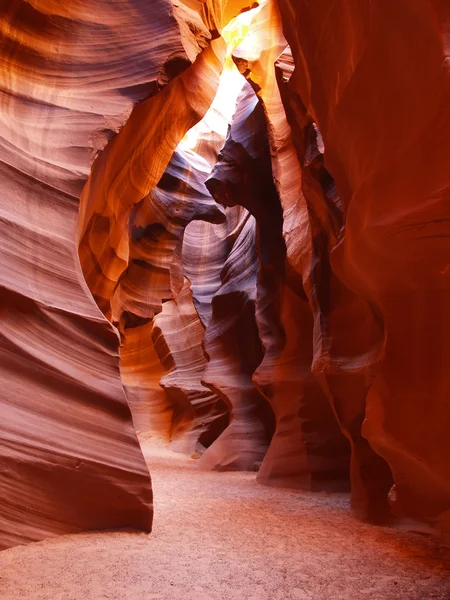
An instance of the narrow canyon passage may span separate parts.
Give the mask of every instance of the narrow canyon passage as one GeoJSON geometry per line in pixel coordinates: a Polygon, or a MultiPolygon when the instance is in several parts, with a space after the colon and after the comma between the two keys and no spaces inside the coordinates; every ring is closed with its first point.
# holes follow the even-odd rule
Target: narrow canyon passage
{"type": "Polygon", "coordinates": [[[450,551],[438,547],[431,537],[363,524],[349,515],[349,498],[347,494],[316,494],[262,486],[255,482],[254,472],[206,472],[195,468],[195,461],[167,450],[143,446],[152,475],[155,498],[155,520],[152,534],[125,532],[87,533],[63,536],[25,546],[18,546],[0,553],[0,600],[354,600],[417,600],[450,598],[450,551]]]}
{"type": "Polygon", "coordinates": [[[93,0],[6,0],[0,11],[0,460],[0,600],[403,600],[450,599],[450,169],[450,1],[440,0],[93,0]]]}

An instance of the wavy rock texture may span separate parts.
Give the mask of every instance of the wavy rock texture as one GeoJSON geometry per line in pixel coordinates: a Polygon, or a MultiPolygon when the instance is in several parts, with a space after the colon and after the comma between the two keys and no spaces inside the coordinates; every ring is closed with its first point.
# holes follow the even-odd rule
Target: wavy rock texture
{"type": "Polygon", "coordinates": [[[262,358],[262,349],[255,321],[256,281],[258,264],[255,246],[255,220],[245,209],[241,210],[235,230],[237,236],[221,272],[221,285],[212,300],[212,317],[205,331],[205,348],[209,361],[203,377],[204,384],[219,395],[225,403],[230,414],[228,427],[200,459],[200,466],[221,469],[251,469],[263,459],[267,447],[270,425],[263,422],[266,411],[265,401],[253,385],[252,375],[262,358]]]}
{"type": "Polygon", "coordinates": [[[194,304],[205,330],[203,343],[208,361],[201,382],[222,398],[227,416],[217,423],[228,428],[215,440],[208,440],[208,448],[198,463],[202,468],[234,469],[252,468],[263,459],[272,427],[265,402],[255,388],[251,380],[252,374],[261,358],[261,350],[255,320],[256,277],[258,265],[254,246],[255,226],[254,220],[246,209],[237,206],[226,209],[227,221],[222,225],[211,225],[200,222],[192,222],[186,230],[183,246],[183,270],[190,281],[194,304]]]}
{"type": "MultiPolygon", "coordinates": [[[[254,317],[257,259],[254,246],[255,222],[247,210],[237,207],[226,208],[225,222],[215,224],[193,220],[187,228],[182,251],[183,273],[189,278],[192,297],[187,282],[182,293],[173,303],[167,303],[157,319],[158,324],[164,324],[167,332],[165,340],[178,336],[178,350],[170,354],[174,364],[172,372],[162,380],[163,387],[176,385],[179,395],[183,395],[192,415],[198,413],[202,420],[192,418],[191,433],[198,442],[198,431],[204,431],[196,448],[201,453],[206,449],[198,463],[202,468],[229,469],[252,468],[263,457],[267,444],[264,423],[264,402],[251,382],[252,373],[260,359],[260,345],[254,317]],[[204,414],[205,399],[216,409],[212,415],[204,414]],[[181,340],[178,331],[184,327],[189,334],[181,340]],[[194,341],[196,351],[191,347],[194,341]]],[[[217,162],[217,135],[208,140],[204,133],[205,125],[199,127],[195,153],[190,154],[191,166],[194,167],[193,157],[204,164],[214,156],[217,162]]],[[[204,184],[210,172],[207,166],[201,174],[205,194],[213,201],[204,184]]],[[[205,121],[216,122],[207,114],[205,121]]],[[[219,123],[224,120],[221,114],[219,123]]]]}
{"type": "MultiPolygon", "coordinates": [[[[323,165],[323,146],[320,133],[297,95],[291,90],[290,83],[293,67],[290,49],[286,48],[277,61],[278,78],[272,65],[286,44],[281,28],[280,17],[274,4],[266,4],[259,12],[253,23],[255,41],[250,34],[234,53],[236,63],[257,89],[263,103],[268,124],[275,180],[283,208],[284,225],[290,280],[295,282],[297,273],[301,273],[301,280],[296,283],[304,289],[310,308],[297,309],[297,314],[303,314],[302,321],[295,317],[293,322],[304,328],[301,340],[305,341],[305,332],[311,332],[304,351],[303,360],[305,367],[315,375],[313,387],[320,381],[341,427],[351,446],[352,509],[360,518],[383,519],[388,513],[387,494],[393,482],[388,466],[371,448],[360,432],[365,412],[365,397],[370,383],[371,363],[364,363],[370,343],[376,347],[379,331],[368,306],[346,289],[331,271],[329,263],[329,252],[337,240],[343,219],[341,203],[332,179],[323,165]],[[303,227],[303,236],[292,235],[293,215],[303,227]],[[352,323],[358,323],[357,333],[352,336],[342,335],[352,323]],[[257,34],[263,30],[267,32],[265,36],[257,34]],[[287,124],[285,113],[292,128],[287,124]]],[[[271,366],[262,364],[254,378],[277,381],[271,366]]],[[[316,409],[322,405],[309,386],[305,395],[316,409]]],[[[286,470],[286,446],[283,442],[278,451],[284,459],[278,463],[286,470]]],[[[329,445],[328,456],[345,456],[343,445],[340,452],[329,445]]],[[[284,423],[295,423],[293,417],[284,419],[284,423]]],[[[265,478],[264,464],[258,478],[265,478]]],[[[327,422],[322,414],[318,420],[323,423],[327,422]]],[[[297,340],[294,347],[299,350],[301,343],[297,340]]],[[[316,424],[312,431],[320,431],[316,424]]],[[[265,465],[269,465],[270,452],[265,465]]],[[[293,332],[292,324],[287,330],[293,332]]]]}
{"type": "MultiPolygon", "coordinates": [[[[196,12],[192,9],[177,4],[176,15],[187,20],[181,30],[184,42],[189,49],[189,59],[197,57],[195,62],[187,69],[188,59],[178,60],[169,71],[171,76],[178,75],[156,94],[144,100],[137,105],[118,135],[114,137],[93,165],[90,177],[82,192],[80,215],[80,258],[87,283],[98,305],[107,317],[114,320],[111,303],[117,284],[129,261],[130,244],[129,233],[130,217],[134,207],[148,195],[161,178],[178,144],[189,130],[204,117],[216,94],[227,54],[227,45],[224,38],[214,31],[215,39],[211,39],[211,35],[196,12]]],[[[232,9],[235,14],[249,3],[237,2],[220,2],[225,16],[232,9]]]]}
{"type": "Polygon", "coordinates": [[[3,78],[0,89],[2,133],[0,149],[2,240],[1,299],[0,548],[65,532],[124,526],[151,529],[151,481],[134,431],[153,440],[171,438],[173,449],[198,456],[198,466],[211,469],[259,469],[259,482],[315,490],[343,490],[348,482],[349,454],[353,512],[360,517],[380,521],[394,512],[434,524],[450,536],[449,402],[447,307],[448,301],[448,157],[450,133],[447,34],[450,11],[439,1],[338,0],[331,5],[311,0],[265,0],[227,28],[228,20],[253,3],[240,1],[107,1],[62,3],[8,0],[1,16],[3,78]],[[244,85],[236,107],[221,105],[221,89],[236,93],[244,85]],[[231,55],[243,78],[232,84],[231,55]]]}
{"type": "Polygon", "coordinates": [[[181,250],[185,228],[191,221],[203,220],[214,224],[225,221],[225,214],[210,196],[203,182],[209,172],[209,167],[199,156],[180,147],[174,154],[161,180],[146,198],[135,207],[130,219],[129,263],[116,288],[112,301],[112,317],[124,333],[125,341],[122,351],[125,362],[127,389],[133,414],[147,412],[147,433],[169,434],[173,448],[193,452],[198,439],[208,428],[208,423],[215,420],[220,401],[200,383],[206,360],[202,351],[203,328],[194,308],[187,283],[183,281],[181,250]],[[143,358],[148,360],[150,351],[161,362],[155,370],[153,361],[147,364],[141,362],[139,372],[132,369],[141,345],[149,349],[143,358]],[[155,374],[159,375],[158,383],[167,393],[167,397],[155,394],[155,374]],[[152,385],[142,385],[141,381],[151,381],[152,385]]]}
{"type": "MultiPolygon", "coordinates": [[[[283,218],[281,204],[273,180],[264,108],[248,83],[241,96],[224,146],[207,184],[216,200],[225,205],[240,204],[252,213],[257,223],[256,243],[258,262],[256,286],[255,317],[264,357],[252,377],[258,388],[270,402],[275,413],[276,427],[268,452],[258,474],[258,480],[264,483],[309,489],[343,489],[347,487],[348,451],[326,397],[310,371],[312,356],[312,319],[306,299],[297,295],[286,274],[286,248],[282,233],[283,218]]],[[[257,26],[262,10],[254,22],[257,26]]]]}
{"type": "Polygon", "coordinates": [[[122,334],[122,343],[120,351],[120,371],[128,402],[132,413],[134,426],[140,438],[146,439],[151,438],[159,440],[169,440],[172,426],[173,412],[172,403],[160,385],[161,378],[165,375],[165,370],[156,351],[153,340],[153,322],[128,328],[122,334]]]}
{"type": "Polygon", "coordinates": [[[223,39],[210,43],[212,34],[249,2],[216,2],[195,7],[163,0],[145,4],[136,0],[58,3],[8,0],[3,7],[1,20],[3,77],[1,91],[2,138],[0,144],[3,224],[1,284],[3,288],[0,311],[2,323],[0,485],[1,494],[0,547],[71,531],[127,526],[150,530],[152,513],[151,481],[136,438],[119,371],[119,338],[92,299],[85,277],[101,308],[107,312],[115,282],[124,269],[125,222],[132,206],[146,195],[161,176],[179,139],[207,108],[214,93],[224,49],[223,39]],[[168,123],[159,107],[168,105],[175,92],[187,102],[178,110],[178,122],[168,123]],[[82,272],[77,251],[78,200],[83,195],[81,206],[82,272]],[[148,114],[153,115],[152,148],[146,147],[148,114]],[[180,75],[171,85],[169,81],[194,62],[188,81],[180,75]],[[149,153],[153,153],[151,170],[147,170],[149,153]],[[92,159],[97,157],[87,186],[92,159]]]}
{"type": "Polygon", "coordinates": [[[2,218],[3,223],[1,283],[3,287],[1,307],[2,333],[1,490],[0,547],[37,539],[53,534],[96,528],[127,526],[149,529],[151,521],[151,490],[149,476],[135,435],[119,374],[118,337],[94,304],[79,267],[76,244],[78,199],[89,172],[91,156],[105,145],[110,135],[124,123],[136,102],[146,96],[167,62],[166,44],[169,39],[174,56],[187,57],[179,26],[164,0],[152,4],[107,2],[73,2],[66,8],[51,2],[8,2],[2,12],[2,60],[5,71],[1,94],[2,138],[1,142],[2,218]]]}
{"type": "Polygon", "coordinates": [[[158,94],[140,103],[135,109],[120,133],[111,142],[95,163],[89,180],[83,191],[82,202],[82,230],[80,248],[80,256],[86,280],[98,304],[107,317],[113,318],[111,302],[118,280],[127,267],[130,258],[129,221],[133,207],[147,196],[161,178],[177,145],[188,129],[205,114],[214,97],[225,57],[226,46],[222,38],[217,38],[199,57],[193,66],[176,78],[158,94]]]}
{"type": "MultiPolygon", "coordinates": [[[[286,36],[292,49],[297,69],[290,82],[308,112],[318,124],[325,143],[325,165],[336,181],[345,216],[345,231],[330,253],[332,269],[352,292],[366,303],[363,316],[356,314],[355,336],[362,321],[373,334],[359,341],[360,349],[353,366],[362,373],[372,368],[363,433],[375,450],[389,462],[395,483],[391,496],[395,512],[434,523],[448,532],[450,496],[449,448],[447,426],[450,409],[447,401],[449,380],[445,366],[449,349],[444,304],[448,294],[448,222],[447,213],[449,177],[445,159],[449,152],[448,73],[446,53],[448,10],[443,3],[336,2],[328,10],[316,2],[279,0],[286,36]]],[[[335,327],[336,344],[331,350],[335,359],[346,345],[347,330],[335,327]]]]}
{"type": "Polygon", "coordinates": [[[240,210],[226,210],[226,222],[222,225],[214,225],[201,221],[193,221],[186,228],[183,240],[182,256],[183,272],[190,282],[193,302],[201,322],[204,327],[208,325],[212,316],[212,299],[221,285],[221,271],[230,252],[237,235],[240,218],[240,210]]]}
{"type": "Polygon", "coordinates": [[[207,363],[202,344],[204,335],[204,331],[193,303],[189,283],[186,279],[182,290],[173,301],[164,303],[163,310],[155,319],[154,334],[159,355],[163,364],[168,366],[168,373],[161,378],[161,385],[173,400],[175,412],[171,432],[172,449],[186,453],[194,453],[199,457],[216,439],[228,424],[228,413],[223,402],[201,382],[207,363]]]}
{"type": "Polygon", "coordinates": [[[220,226],[195,221],[187,227],[183,245],[183,270],[190,281],[194,305],[205,329],[204,344],[208,363],[201,382],[220,396],[224,402],[229,426],[207,450],[199,461],[200,467],[226,469],[253,468],[263,457],[273,429],[272,419],[267,404],[257,391],[252,382],[252,374],[262,358],[260,342],[255,321],[255,308],[258,261],[254,243],[255,237],[255,221],[247,210],[239,206],[226,208],[226,222],[220,226]]]}
{"type": "Polygon", "coordinates": [[[321,383],[330,400],[343,431],[349,440],[351,447],[352,510],[359,518],[379,521],[388,518],[390,510],[387,501],[387,495],[393,482],[389,467],[383,459],[377,455],[362,435],[362,425],[365,414],[365,399],[372,380],[378,353],[381,330],[369,306],[345,287],[331,270],[329,256],[339,237],[343,221],[342,205],[333,180],[324,165],[322,139],[316,125],[307,115],[300,100],[290,86],[290,79],[293,69],[291,50],[281,55],[277,63],[281,92],[288,120],[292,125],[293,137],[299,160],[302,165],[302,189],[307,206],[312,236],[312,248],[313,260],[308,275],[307,288],[314,320],[312,371],[321,383]],[[346,333],[354,327],[353,335],[346,333]]]}
{"type": "MultiPolygon", "coordinates": [[[[360,432],[365,411],[365,398],[369,384],[372,364],[364,362],[370,345],[375,346],[372,354],[376,353],[379,332],[369,307],[346,289],[330,270],[329,251],[336,244],[343,218],[341,203],[332,178],[323,166],[322,141],[316,125],[307,114],[301,101],[290,89],[289,84],[293,69],[290,49],[285,50],[278,60],[279,78],[275,76],[274,61],[286,44],[281,28],[280,17],[275,5],[270,3],[263,6],[253,22],[254,35],[249,35],[234,53],[236,63],[257,89],[264,106],[270,134],[273,170],[285,217],[285,235],[291,278],[300,270],[304,289],[311,309],[303,311],[303,332],[311,331],[311,336],[305,346],[304,363],[314,374],[327,394],[334,412],[351,446],[352,509],[360,518],[383,519],[388,513],[387,494],[393,482],[388,466],[371,448],[360,432]],[[289,227],[293,214],[303,226],[303,237],[290,235],[289,227]],[[352,336],[342,335],[352,323],[358,323],[357,333],[352,336]],[[292,126],[293,134],[286,120],[285,112],[292,126]],[[314,327],[310,319],[310,311],[314,320],[314,327]],[[265,29],[266,35],[259,35],[265,29]]],[[[265,370],[262,364],[255,377],[261,373],[263,380],[271,377],[271,366],[265,370]]],[[[317,409],[321,404],[317,397],[313,400],[312,390],[308,389],[306,395],[317,409]]],[[[344,456],[343,447],[340,453],[330,445],[327,456],[344,456]]],[[[322,415],[318,421],[327,422],[322,415]]],[[[292,417],[284,421],[294,423],[292,417]]],[[[286,460],[280,462],[286,469],[286,460]]],[[[317,424],[312,430],[319,431],[317,424]]],[[[259,477],[264,478],[264,469],[259,477]]]]}
{"type": "MultiPolygon", "coordinates": [[[[80,257],[85,277],[97,303],[107,317],[120,328],[123,342],[123,375],[132,409],[136,416],[140,433],[165,438],[171,435],[181,443],[182,422],[187,419],[183,429],[188,431],[187,406],[173,382],[169,386],[159,381],[168,394],[162,394],[155,388],[156,378],[166,368],[172,369],[171,359],[167,363],[167,339],[159,356],[164,365],[155,367],[152,337],[153,317],[161,311],[163,302],[176,298],[183,286],[181,251],[184,228],[192,219],[219,222],[225,218],[201,182],[209,171],[209,165],[185,144],[174,153],[175,149],[188,130],[203,117],[213,101],[219,85],[219,78],[230,54],[225,41],[233,43],[225,26],[224,36],[213,40],[192,65],[156,94],[142,102],[136,107],[124,127],[95,162],[82,196],[80,257]],[[147,369],[140,361],[152,357],[147,369]],[[138,326],[139,332],[128,332],[138,326]]],[[[175,15],[188,31],[187,41],[191,43],[190,57],[201,49],[210,34],[192,10],[178,6],[175,15]]],[[[198,10],[199,15],[211,25],[213,15],[216,29],[226,23],[227,9],[236,13],[247,4],[245,2],[218,3],[206,19],[208,11],[198,10]]],[[[213,156],[217,137],[205,143],[209,156],[213,156]]],[[[170,73],[176,76],[187,64],[178,62],[170,73]]],[[[208,397],[207,402],[215,404],[210,391],[202,390],[208,397]]]]}

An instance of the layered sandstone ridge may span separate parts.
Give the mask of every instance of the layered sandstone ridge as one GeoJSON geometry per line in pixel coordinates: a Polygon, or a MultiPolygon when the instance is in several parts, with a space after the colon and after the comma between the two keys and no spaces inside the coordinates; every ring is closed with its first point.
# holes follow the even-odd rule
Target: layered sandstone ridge
{"type": "Polygon", "coordinates": [[[47,3],[9,1],[2,23],[2,57],[7,67],[1,88],[3,135],[1,146],[3,247],[1,439],[0,450],[0,547],[70,531],[121,526],[151,528],[151,484],[135,432],[150,445],[163,443],[196,459],[199,469],[256,470],[259,483],[316,491],[351,491],[352,512],[359,518],[386,523],[393,513],[425,521],[448,533],[450,525],[449,417],[445,302],[448,290],[447,239],[448,73],[445,47],[448,10],[437,2],[337,1],[330,7],[312,0],[263,0],[259,4],[235,0],[71,3],[67,9],[47,3]]]}
{"type": "MultiPolygon", "coordinates": [[[[330,394],[343,398],[357,387],[366,405],[362,433],[375,451],[389,463],[395,484],[389,497],[396,513],[427,521],[448,532],[450,500],[448,369],[449,339],[445,306],[449,292],[448,245],[449,134],[448,31],[449,8],[445,2],[335,2],[331,8],[309,0],[278,0],[286,37],[291,46],[296,68],[289,84],[293,110],[287,113],[294,129],[300,121],[298,105],[318,124],[324,140],[326,168],[334,178],[343,205],[344,223],[336,241],[328,234],[328,253],[332,271],[347,289],[328,320],[332,341],[323,360],[318,355],[313,369],[326,384],[330,394]]],[[[381,480],[378,494],[388,487],[381,480]]]]}
{"type": "MultiPolygon", "coordinates": [[[[8,0],[1,10],[2,59],[0,169],[2,203],[1,336],[0,548],[60,533],[125,526],[151,530],[152,498],[150,479],[134,429],[119,370],[119,334],[103,314],[106,288],[117,280],[124,260],[124,217],[133,204],[143,199],[162,175],[180,138],[206,111],[213,97],[225,45],[222,39],[210,41],[231,17],[249,4],[244,2],[177,3],[165,0],[148,3],[135,0],[87,3],[78,1],[63,5],[52,2],[8,0]],[[153,159],[142,115],[148,115],[148,97],[155,115],[161,116],[153,141],[161,151],[159,161],[153,159]],[[171,103],[183,97],[185,110],[180,107],[178,123],[167,124],[158,106],[176,113],[171,103]],[[88,228],[91,236],[80,252],[86,255],[81,269],[77,244],[78,232],[88,228]],[[187,68],[193,69],[188,81],[176,75],[187,68]],[[79,217],[79,196],[83,198],[79,217]]],[[[150,344],[147,353],[140,348],[138,364],[155,355],[150,344]]]]}

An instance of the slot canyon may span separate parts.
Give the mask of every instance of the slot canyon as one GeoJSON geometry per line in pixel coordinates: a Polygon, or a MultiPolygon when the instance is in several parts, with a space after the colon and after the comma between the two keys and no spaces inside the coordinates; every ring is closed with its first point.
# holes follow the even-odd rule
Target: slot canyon
{"type": "Polygon", "coordinates": [[[0,600],[450,600],[450,320],[446,314],[450,304],[450,4],[449,0],[4,0],[0,1],[0,248],[0,600]]]}

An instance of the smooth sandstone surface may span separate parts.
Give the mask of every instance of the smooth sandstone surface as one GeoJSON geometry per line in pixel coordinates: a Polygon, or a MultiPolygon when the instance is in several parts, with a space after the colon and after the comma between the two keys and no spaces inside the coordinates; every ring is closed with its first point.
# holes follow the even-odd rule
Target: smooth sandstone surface
{"type": "Polygon", "coordinates": [[[54,2],[8,2],[2,6],[2,56],[3,70],[1,94],[2,135],[0,153],[2,230],[1,364],[0,486],[1,492],[0,547],[70,531],[128,525],[149,530],[152,516],[150,478],[134,431],[119,372],[119,338],[97,308],[85,282],[77,254],[78,200],[89,173],[92,157],[107,144],[108,138],[124,124],[137,101],[147,96],[168,58],[164,46],[169,36],[175,55],[186,56],[179,26],[164,0],[145,6],[137,2],[74,2],[64,6],[54,2]]]}
{"type": "MultiPolygon", "coordinates": [[[[366,303],[349,292],[330,269],[329,252],[337,242],[343,220],[342,205],[333,180],[323,164],[323,142],[318,129],[290,84],[295,75],[291,52],[283,35],[280,15],[274,3],[264,4],[252,24],[252,31],[234,53],[235,63],[256,89],[263,105],[267,121],[273,173],[283,212],[283,235],[286,245],[286,263],[287,282],[297,293],[297,317],[293,321],[301,333],[294,342],[298,354],[297,365],[302,362],[305,373],[312,372],[311,382],[306,381],[306,392],[299,405],[309,406],[309,417],[315,425],[307,428],[322,435],[331,424],[323,394],[327,395],[333,413],[351,446],[350,475],[352,490],[352,510],[358,517],[379,520],[389,518],[387,496],[393,482],[388,465],[378,456],[362,436],[361,428],[365,413],[365,399],[373,370],[372,360],[366,360],[373,345],[377,347],[379,330],[366,303]],[[349,335],[348,330],[356,323],[356,332],[349,335]]],[[[287,469],[286,453],[288,446],[285,442],[287,424],[296,423],[292,413],[289,419],[284,414],[283,443],[277,451],[283,455],[282,468],[287,469]]],[[[255,379],[276,381],[277,376],[271,366],[263,363],[255,374],[255,379]]],[[[328,463],[328,478],[332,472],[331,457],[344,456],[344,448],[332,447],[327,439],[328,449],[323,453],[328,463]]],[[[282,406],[300,389],[297,383],[287,394],[279,393],[278,406],[282,406]]],[[[295,332],[295,325],[287,320],[283,328],[290,333],[295,332]]],[[[317,442],[313,435],[309,443],[317,455],[317,442]]],[[[259,480],[268,482],[263,465],[259,480]]],[[[305,419],[308,411],[303,408],[301,418],[305,419]]],[[[294,366],[292,378],[298,373],[298,367],[294,366]]],[[[276,481],[275,473],[271,471],[271,480],[276,481]]],[[[316,470],[321,461],[316,459],[316,470]]],[[[289,355],[285,351],[282,361],[289,355]]],[[[276,448],[274,439],[271,450],[276,448]]]]}
{"type": "MultiPolygon", "coordinates": [[[[281,203],[273,179],[265,115],[266,106],[255,94],[250,84],[246,84],[238,101],[236,111],[217,163],[207,181],[207,185],[216,200],[227,206],[241,204],[255,217],[256,227],[255,241],[257,264],[257,274],[255,284],[254,319],[262,347],[262,354],[259,364],[253,371],[252,380],[258,390],[271,404],[275,418],[275,429],[271,443],[258,474],[258,481],[268,484],[319,490],[326,489],[342,490],[347,488],[348,474],[348,449],[325,395],[310,371],[312,356],[312,318],[306,302],[289,280],[289,267],[286,263],[286,247],[282,232],[283,216],[281,203]]],[[[264,7],[252,23],[260,32],[261,28],[258,18],[263,13],[264,7]]]]}
{"type": "Polygon", "coordinates": [[[185,113],[180,112],[178,124],[160,125],[161,136],[168,135],[166,150],[155,165],[155,173],[147,173],[143,159],[151,152],[140,115],[148,113],[146,98],[153,96],[168,107],[165,96],[174,93],[168,82],[192,63],[202,82],[220,73],[224,42],[220,38],[210,44],[212,33],[248,3],[242,2],[212,2],[209,7],[160,0],[148,4],[137,0],[58,3],[8,1],[1,9],[2,60],[0,164],[2,231],[1,359],[0,480],[0,548],[64,532],[127,526],[150,530],[152,517],[152,496],[149,474],[138,443],[119,370],[119,335],[101,313],[90,292],[104,311],[111,298],[95,295],[120,273],[125,209],[144,197],[162,174],[179,139],[205,112],[214,94],[214,82],[209,89],[191,74],[188,82],[178,77],[179,96],[187,101],[185,113]],[[101,231],[95,242],[92,232],[96,227],[101,231]],[[79,259],[77,245],[78,234],[82,240],[79,259]],[[90,247],[83,231],[88,227],[90,247]],[[129,151],[139,164],[129,160],[129,151]],[[95,272],[95,286],[89,278],[95,272]]]}
{"type": "MultiPolygon", "coordinates": [[[[325,144],[325,165],[335,180],[345,215],[345,228],[330,253],[331,267],[343,283],[370,307],[373,323],[380,327],[377,344],[367,342],[366,358],[361,353],[355,366],[375,365],[370,377],[363,433],[377,453],[389,463],[395,483],[390,495],[395,512],[430,521],[447,532],[449,527],[450,485],[448,430],[448,336],[445,306],[448,290],[448,176],[447,159],[449,148],[448,24],[449,12],[447,2],[336,2],[331,6],[307,0],[279,0],[285,35],[291,46],[297,70],[291,81],[308,114],[318,123],[325,144]]],[[[339,332],[339,337],[348,336],[348,328],[339,332]]]]}
{"type": "Polygon", "coordinates": [[[263,0],[259,3],[219,0],[94,0],[69,2],[8,0],[0,12],[0,123],[1,266],[0,271],[0,548],[70,532],[121,527],[151,530],[152,488],[141,446],[150,454],[166,447],[192,458],[175,459],[200,470],[248,470],[263,485],[340,493],[351,485],[351,509],[358,518],[380,523],[398,515],[429,523],[450,539],[449,351],[446,310],[449,292],[448,237],[449,142],[448,27],[450,11],[440,0],[360,0],[263,0]]]}

